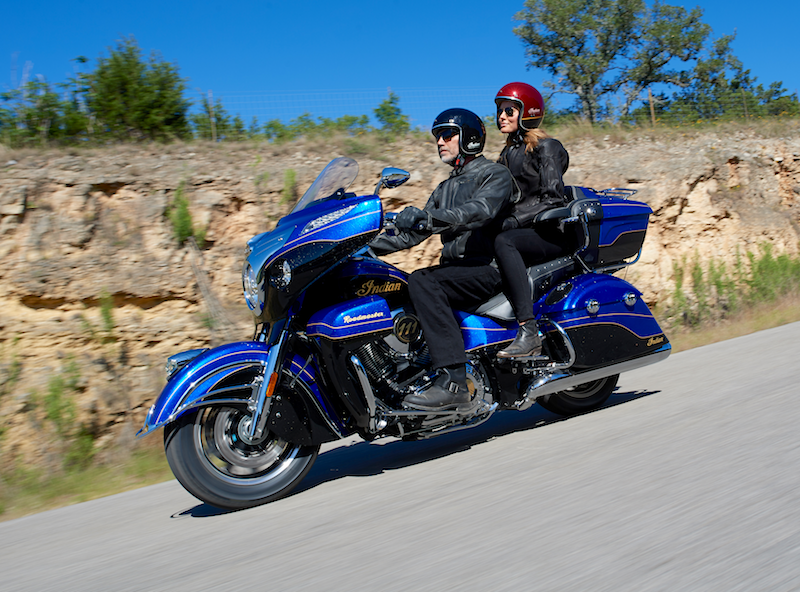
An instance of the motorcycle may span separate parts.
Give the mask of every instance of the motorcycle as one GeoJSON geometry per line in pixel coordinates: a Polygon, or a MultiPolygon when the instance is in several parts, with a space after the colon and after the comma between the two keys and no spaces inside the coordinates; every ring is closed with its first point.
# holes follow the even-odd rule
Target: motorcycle
{"type": "Polygon", "coordinates": [[[518,327],[508,300],[500,293],[473,309],[452,311],[461,327],[468,358],[466,366],[470,394],[480,402],[470,413],[420,411],[403,405],[404,396],[429,389],[435,376],[425,339],[408,294],[406,273],[373,255],[367,245],[381,230],[392,231],[395,214],[384,214],[378,192],[404,184],[411,174],[392,167],[384,169],[374,195],[359,196],[347,191],[359,171],[355,160],[339,157],[329,163],[287,216],[271,231],[248,240],[242,276],[245,300],[255,319],[253,340],[178,353],[166,361],[167,384],[148,412],[139,437],[163,427],[166,456],[176,478],[193,495],[216,508],[235,509],[266,503],[287,495],[309,472],[323,443],[357,434],[366,441],[384,437],[418,440],[472,427],[487,421],[497,410],[526,410],[535,403],[565,417],[599,408],[612,395],[620,373],[663,360],[670,355],[670,343],[636,288],[612,273],[638,261],[651,210],[646,204],[629,199],[636,191],[621,189],[599,191],[568,186],[569,205],[545,212],[541,218],[574,230],[580,246],[573,254],[528,269],[543,345],[543,356],[499,360],[495,353],[514,338],[518,327]]]}

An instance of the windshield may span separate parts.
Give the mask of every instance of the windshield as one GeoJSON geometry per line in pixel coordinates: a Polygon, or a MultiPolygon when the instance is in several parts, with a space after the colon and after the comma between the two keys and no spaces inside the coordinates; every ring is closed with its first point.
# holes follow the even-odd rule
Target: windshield
{"type": "Polygon", "coordinates": [[[355,179],[358,173],[358,165],[355,160],[345,157],[339,157],[329,163],[293,208],[292,213],[302,210],[314,202],[328,198],[337,193],[343,194],[355,179]]]}

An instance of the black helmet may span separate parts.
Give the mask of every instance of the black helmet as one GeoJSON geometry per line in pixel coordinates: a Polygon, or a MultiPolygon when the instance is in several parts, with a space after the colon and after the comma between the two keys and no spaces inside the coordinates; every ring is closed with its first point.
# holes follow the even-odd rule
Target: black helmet
{"type": "Polygon", "coordinates": [[[444,111],[435,118],[430,132],[436,137],[438,129],[447,128],[456,128],[459,132],[459,151],[465,155],[476,155],[482,152],[485,142],[485,127],[481,119],[474,113],[468,110],[459,108],[452,108],[444,111]]]}

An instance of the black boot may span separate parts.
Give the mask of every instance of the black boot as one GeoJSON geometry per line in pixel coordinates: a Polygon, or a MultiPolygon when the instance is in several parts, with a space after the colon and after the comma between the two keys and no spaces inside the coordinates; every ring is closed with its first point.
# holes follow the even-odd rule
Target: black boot
{"type": "Polygon", "coordinates": [[[438,376],[431,387],[422,393],[410,395],[404,398],[403,403],[413,408],[428,411],[442,411],[455,410],[461,413],[468,413],[478,406],[479,400],[472,401],[466,382],[466,369],[464,364],[453,367],[439,368],[438,376]]]}
{"type": "Polygon", "coordinates": [[[505,358],[528,357],[541,355],[542,349],[542,343],[539,334],[539,329],[535,320],[532,319],[520,325],[516,336],[512,343],[506,348],[497,353],[497,358],[505,358]]]}

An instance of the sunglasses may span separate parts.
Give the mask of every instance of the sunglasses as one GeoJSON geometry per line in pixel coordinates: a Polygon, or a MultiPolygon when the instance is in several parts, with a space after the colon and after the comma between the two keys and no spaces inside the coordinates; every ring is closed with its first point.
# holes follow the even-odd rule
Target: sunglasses
{"type": "Polygon", "coordinates": [[[518,109],[514,107],[508,107],[502,108],[498,108],[497,115],[499,118],[502,113],[505,113],[507,117],[511,118],[518,109]]]}
{"type": "Polygon", "coordinates": [[[443,139],[444,141],[448,141],[459,133],[458,129],[454,128],[445,128],[436,132],[435,131],[435,136],[436,140],[443,139]]]}

